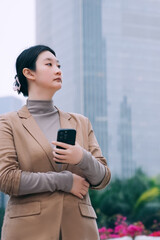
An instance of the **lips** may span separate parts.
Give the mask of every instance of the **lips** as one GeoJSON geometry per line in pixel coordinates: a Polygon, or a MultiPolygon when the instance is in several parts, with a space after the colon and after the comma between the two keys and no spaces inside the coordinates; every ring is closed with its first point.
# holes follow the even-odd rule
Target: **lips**
{"type": "Polygon", "coordinates": [[[58,78],[54,79],[54,81],[62,82],[62,79],[61,78],[58,78]]]}

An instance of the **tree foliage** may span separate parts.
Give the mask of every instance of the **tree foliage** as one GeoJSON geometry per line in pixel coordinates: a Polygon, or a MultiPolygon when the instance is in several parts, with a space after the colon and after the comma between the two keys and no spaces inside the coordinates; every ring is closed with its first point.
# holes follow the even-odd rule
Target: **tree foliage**
{"type": "Polygon", "coordinates": [[[151,228],[154,220],[160,221],[160,188],[158,178],[159,180],[159,176],[156,178],[150,178],[145,175],[141,170],[137,170],[137,171],[133,177],[129,179],[113,179],[108,187],[104,190],[98,192],[94,191],[90,191],[91,195],[91,200],[94,207],[98,216],[98,223],[99,227],[103,226],[112,227],[114,223],[116,216],[119,214],[127,217],[128,222],[142,221],[146,226],[147,228],[151,228]]]}

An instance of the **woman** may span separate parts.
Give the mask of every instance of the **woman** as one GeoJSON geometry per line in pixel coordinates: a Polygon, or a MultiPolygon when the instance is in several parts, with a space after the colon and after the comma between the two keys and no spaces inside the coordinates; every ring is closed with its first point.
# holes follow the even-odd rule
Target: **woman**
{"type": "Polygon", "coordinates": [[[96,222],[96,215],[93,208],[92,208],[87,188],[102,189],[109,183],[110,177],[110,173],[105,159],[102,154],[93,132],[91,124],[87,118],[79,114],[73,114],[62,112],[53,105],[52,98],[62,85],[62,75],[59,64],[54,51],[47,46],[37,45],[23,51],[17,59],[16,64],[17,74],[15,78],[14,89],[28,97],[26,105],[21,108],[18,112],[9,113],[1,116],[0,121],[0,190],[10,196],[5,215],[2,230],[2,240],[57,240],[61,239],[66,240],[95,240],[99,239],[98,230],[96,222]],[[74,146],[56,141],[57,132],[59,128],[72,128],[77,130],[76,143],[74,146]],[[55,148],[57,145],[66,149],[55,148]]]}

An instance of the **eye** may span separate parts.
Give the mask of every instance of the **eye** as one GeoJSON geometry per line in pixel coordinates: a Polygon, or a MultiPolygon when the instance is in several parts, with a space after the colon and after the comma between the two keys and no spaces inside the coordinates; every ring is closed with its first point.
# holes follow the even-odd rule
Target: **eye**
{"type": "Polygon", "coordinates": [[[57,65],[58,68],[62,68],[61,67],[60,63],[59,65],[57,65]]]}
{"type": "Polygon", "coordinates": [[[48,66],[52,66],[52,63],[47,63],[46,65],[48,66]]]}

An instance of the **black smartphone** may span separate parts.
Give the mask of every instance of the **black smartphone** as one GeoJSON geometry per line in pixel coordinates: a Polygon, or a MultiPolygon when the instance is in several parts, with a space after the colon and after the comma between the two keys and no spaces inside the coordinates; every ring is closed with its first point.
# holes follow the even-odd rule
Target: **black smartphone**
{"type": "MultiPolygon", "coordinates": [[[[76,130],[74,129],[59,129],[57,135],[57,141],[73,145],[75,145],[76,134],[76,130]]],[[[56,148],[65,149],[59,146],[57,146],[58,147],[56,148]]],[[[61,162],[55,162],[58,164],[61,162]]]]}

